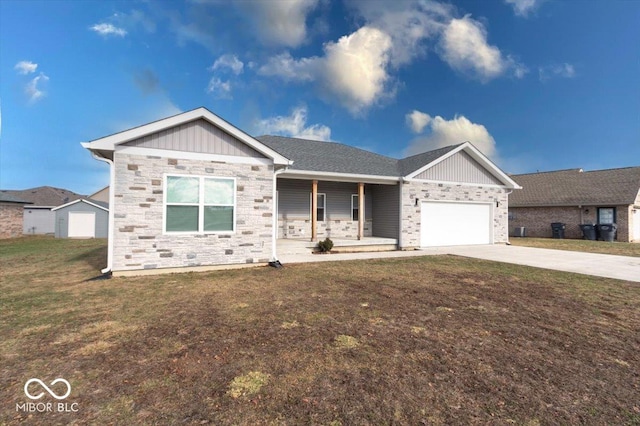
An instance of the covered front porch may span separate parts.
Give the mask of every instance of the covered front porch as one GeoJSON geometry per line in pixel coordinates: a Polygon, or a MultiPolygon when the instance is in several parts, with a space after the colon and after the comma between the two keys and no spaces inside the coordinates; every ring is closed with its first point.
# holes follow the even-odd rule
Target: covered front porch
{"type": "Polygon", "coordinates": [[[313,248],[319,240],[330,238],[334,243],[334,249],[346,251],[363,250],[364,246],[371,250],[381,249],[388,250],[396,250],[398,243],[399,215],[399,182],[390,182],[342,181],[278,177],[276,194],[278,249],[288,250],[295,248],[295,250],[313,248]]]}
{"type": "MultiPolygon", "coordinates": [[[[332,238],[334,245],[332,252],[344,253],[353,252],[364,252],[387,251],[397,250],[397,239],[380,237],[363,237],[362,239],[346,238],[332,238]]],[[[277,252],[279,256],[286,255],[307,254],[315,251],[317,243],[308,239],[286,238],[277,239],[277,252]]]]}

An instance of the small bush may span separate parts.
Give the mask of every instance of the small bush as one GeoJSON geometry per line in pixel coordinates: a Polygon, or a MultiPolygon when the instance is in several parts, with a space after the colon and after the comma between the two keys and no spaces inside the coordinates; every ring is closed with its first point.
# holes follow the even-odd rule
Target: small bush
{"type": "Polygon", "coordinates": [[[331,239],[327,238],[323,241],[319,241],[318,243],[318,247],[319,251],[324,253],[326,252],[330,252],[334,245],[333,241],[331,239]]]}

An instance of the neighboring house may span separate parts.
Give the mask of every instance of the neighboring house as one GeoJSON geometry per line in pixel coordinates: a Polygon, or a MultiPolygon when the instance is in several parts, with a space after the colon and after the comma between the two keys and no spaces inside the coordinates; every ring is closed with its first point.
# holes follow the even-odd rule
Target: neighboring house
{"type": "Polygon", "coordinates": [[[109,186],[107,186],[92,194],[87,197],[88,199],[93,200],[100,201],[108,204],[109,200],[109,186]]]}
{"type": "Polygon", "coordinates": [[[316,240],[323,237],[364,239],[373,236],[393,238],[398,249],[412,249],[437,245],[505,243],[508,239],[507,221],[508,195],[518,185],[468,142],[398,160],[342,144],[267,136],[255,139],[204,108],[194,110],[82,144],[94,157],[111,165],[108,267],[103,272],[164,268],[205,267],[230,264],[263,263],[277,259],[276,238],[302,238],[316,240]]]}
{"type": "Polygon", "coordinates": [[[23,211],[25,205],[29,204],[29,202],[16,197],[17,196],[0,191],[0,239],[13,238],[21,236],[23,228],[23,211]]]}
{"type": "Polygon", "coordinates": [[[90,199],[79,199],[52,209],[55,215],[55,238],[108,238],[109,211],[107,203],[101,201],[90,199]]]}
{"type": "Polygon", "coordinates": [[[24,190],[2,190],[1,193],[10,194],[20,199],[27,200],[30,204],[24,208],[23,234],[54,234],[55,230],[55,213],[51,211],[55,207],[83,197],[83,196],[64,189],[47,186],[43,186],[24,190]]]}
{"type": "Polygon", "coordinates": [[[586,172],[581,169],[576,169],[518,175],[510,176],[524,188],[514,193],[510,200],[509,211],[510,220],[509,225],[512,233],[516,227],[526,227],[526,236],[537,237],[551,237],[552,233],[550,224],[554,222],[566,223],[565,238],[583,238],[579,224],[598,224],[617,223],[617,241],[640,242],[640,167],[625,168],[591,171],[586,172]]]}

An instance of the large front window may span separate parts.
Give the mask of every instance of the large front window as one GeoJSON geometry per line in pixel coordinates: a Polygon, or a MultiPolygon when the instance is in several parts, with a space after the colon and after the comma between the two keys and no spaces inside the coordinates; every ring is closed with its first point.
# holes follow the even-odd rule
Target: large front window
{"type": "Polygon", "coordinates": [[[165,231],[171,233],[200,233],[235,232],[234,214],[235,210],[235,180],[231,178],[218,178],[191,176],[177,176],[167,175],[166,179],[165,218],[165,231]]]}

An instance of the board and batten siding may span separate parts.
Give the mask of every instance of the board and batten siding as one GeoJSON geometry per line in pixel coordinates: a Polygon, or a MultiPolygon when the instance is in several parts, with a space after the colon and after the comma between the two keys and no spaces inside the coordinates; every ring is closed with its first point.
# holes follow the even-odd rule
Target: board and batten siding
{"type": "Polygon", "coordinates": [[[414,178],[424,180],[450,182],[459,182],[475,184],[480,184],[503,185],[500,181],[468,154],[463,151],[461,151],[433,166],[419,174],[414,178]]]}
{"type": "Polygon", "coordinates": [[[68,238],[69,218],[69,212],[95,212],[95,238],[108,238],[108,211],[106,211],[86,203],[82,202],[79,202],[55,211],[56,226],[55,227],[55,238],[68,238]]]}
{"type": "MultiPolygon", "coordinates": [[[[312,181],[295,179],[278,179],[277,185],[278,195],[278,219],[310,219],[310,196],[312,189],[312,181]]],[[[318,186],[318,193],[326,193],[326,220],[352,220],[351,201],[351,196],[358,193],[358,187],[356,183],[331,182],[319,181],[318,186]]],[[[371,186],[365,184],[365,220],[372,219],[372,195],[368,193],[371,186]]]]}
{"type": "Polygon", "coordinates": [[[266,158],[262,154],[207,121],[199,119],[125,143],[126,146],[139,147],[200,153],[258,158],[266,158]]]}
{"type": "Polygon", "coordinates": [[[370,190],[372,202],[372,217],[373,235],[377,237],[393,238],[397,239],[399,235],[399,206],[400,200],[399,185],[372,185],[370,190]]]}

